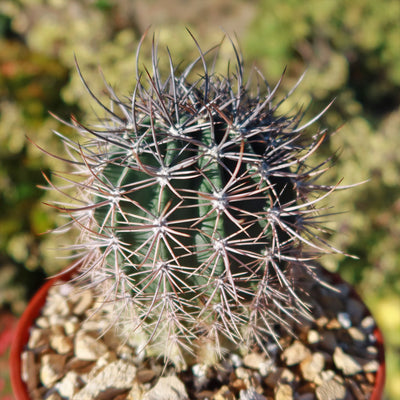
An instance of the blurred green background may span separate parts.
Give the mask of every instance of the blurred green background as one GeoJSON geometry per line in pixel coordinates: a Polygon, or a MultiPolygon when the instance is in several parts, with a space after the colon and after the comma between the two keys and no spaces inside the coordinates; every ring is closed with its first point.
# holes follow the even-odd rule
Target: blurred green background
{"type": "MultiPolygon", "coordinates": [[[[11,309],[16,314],[21,313],[28,299],[45,277],[59,270],[67,261],[56,258],[55,248],[59,239],[53,235],[40,235],[55,225],[55,212],[43,205],[50,194],[36,187],[44,182],[42,174],[58,168],[57,161],[46,156],[28,141],[27,137],[50,151],[60,154],[63,150],[50,130],[63,129],[48,113],[48,109],[66,119],[72,114],[84,118],[93,106],[79,81],[74,65],[74,53],[87,80],[95,93],[101,95],[103,83],[98,71],[100,65],[109,82],[120,92],[128,95],[133,89],[136,45],[150,23],[162,50],[167,44],[175,60],[184,62],[196,54],[192,40],[184,28],[189,27],[204,49],[220,42],[224,32],[237,35],[247,66],[257,64],[272,85],[277,82],[285,66],[287,70],[282,88],[289,89],[306,69],[307,74],[299,89],[287,101],[287,111],[299,103],[308,107],[307,115],[316,114],[336,97],[331,108],[311,130],[326,127],[335,132],[322,150],[320,157],[337,154],[336,167],[327,173],[324,183],[333,184],[343,178],[343,185],[369,180],[355,189],[339,192],[331,198],[331,204],[344,213],[334,216],[328,225],[337,231],[330,240],[342,250],[358,256],[359,260],[336,256],[325,256],[321,261],[328,269],[340,271],[345,278],[354,284],[374,314],[384,333],[387,350],[387,400],[400,399],[400,166],[400,2],[396,0],[308,0],[199,0],[0,0],[0,307],[11,309]]],[[[149,39],[140,60],[145,63],[149,58],[149,39]]],[[[232,55],[227,45],[222,51],[221,60],[232,55]]]]}

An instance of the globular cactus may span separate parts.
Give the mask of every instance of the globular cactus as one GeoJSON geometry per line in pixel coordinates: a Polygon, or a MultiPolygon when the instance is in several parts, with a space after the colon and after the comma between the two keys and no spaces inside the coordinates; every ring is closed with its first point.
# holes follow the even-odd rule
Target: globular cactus
{"type": "Polygon", "coordinates": [[[224,76],[216,74],[207,60],[209,53],[203,53],[181,73],[177,75],[170,57],[170,75],[162,79],[158,68],[156,51],[153,52],[153,72],[139,76],[132,97],[119,98],[107,84],[112,106],[108,107],[97,99],[82,79],[89,92],[106,113],[94,126],[83,126],[73,118],[71,124],[80,136],[76,142],[57,132],[65,143],[74,173],[63,177],[69,185],[75,187],[75,194],[69,188],[66,196],[73,202],[56,206],[71,217],[68,227],[76,226],[80,231],[79,240],[73,247],[82,253],[80,271],[81,279],[89,277],[104,304],[114,305],[109,321],[122,327],[123,336],[162,354],[179,368],[183,367],[190,354],[202,354],[203,359],[219,359],[225,347],[256,345],[265,349],[284,327],[288,328],[302,314],[307,314],[307,307],[296,285],[298,277],[306,274],[313,280],[312,260],[317,253],[327,250],[324,241],[318,234],[316,201],[332,189],[315,183],[324,165],[309,167],[306,161],[324,139],[324,131],[311,136],[303,133],[309,122],[301,126],[301,115],[279,115],[279,107],[285,99],[275,102],[274,97],[278,84],[272,91],[257,70],[259,83],[265,84],[266,94],[251,90],[249,82],[244,82],[241,56],[233,45],[236,56],[235,71],[224,76]],[[207,348],[212,357],[205,355],[207,348]],[[200,64],[202,72],[195,70],[200,64]]]}

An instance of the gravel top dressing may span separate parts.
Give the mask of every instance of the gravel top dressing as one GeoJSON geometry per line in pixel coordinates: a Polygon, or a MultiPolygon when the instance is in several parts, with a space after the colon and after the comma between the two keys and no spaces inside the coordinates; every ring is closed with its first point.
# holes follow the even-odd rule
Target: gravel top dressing
{"type": "Polygon", "coordinates": [[[334,285],[340,293],[315,284],[308,291],[311,295],[308,301],[315,300],[315,304],[311,304],[314,321],[302,321],[302,325],[294,327],[295,337],[282,333],[280,340],[281,351],[277,344],[269,345],[270,355],[255,351],[242,357],[237,354],[227,354],[225,360],[213,367],[197,364],[178,374],[172,366],[165,367],[162,359],[148,358],[142,353],[138,355],[135,349],[127,344],[121,344],[112,329],[101,335],[108,322],[98,313],[88,319],[94,306],[94,297],[91,291],[78,292],[69,284],[52,287],[42,313],[32,330],[26,350],[23,354],[23,376],[33,399],[59,400],[63,399],[86,400],[179,400],[190,399],[291,400],[368,399],[372,391],[376,373],[379,367],[378,354],[374,336],[375,322],[363,304],[356,298],[350,295],[350,287],[345,284],[334,285]]]}

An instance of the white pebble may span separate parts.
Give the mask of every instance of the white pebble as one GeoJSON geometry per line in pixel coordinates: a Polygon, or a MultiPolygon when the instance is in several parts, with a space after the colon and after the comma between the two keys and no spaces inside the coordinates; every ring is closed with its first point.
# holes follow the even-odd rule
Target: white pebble
{"type": "Polygon", "coordinates": [[[337,316],[337,318],[341,326],[345,329],[347,329],[351,327],[352,325],[351,319],[349,314],[346,312],[339,312],[337,316]]]}

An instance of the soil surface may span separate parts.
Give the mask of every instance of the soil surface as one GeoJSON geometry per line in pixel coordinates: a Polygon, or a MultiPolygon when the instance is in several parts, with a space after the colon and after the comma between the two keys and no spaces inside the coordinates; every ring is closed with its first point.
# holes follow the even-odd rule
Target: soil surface
{"type": "Polygon", "coordinates": [[[370,398],[379,364],[378,349],[373,332],[376,328],[375,322],[361,301],[353,295],[351,289],[346,283],[335,284],[335,290],[315,284],[306,290],[311,293],[313,321],[306,320],[294,329],[295,337],[283,332],[279,342],[269,344],[269,355],[256,350],[246,355],[230,354],[214,368],[196,363],[184,372],[177,373],[172,366],[165,367],[162,361],[137,354],[135,349],[127,344],[122,345],[113,331],[107,331],[103,336],[99,335],[108,323],[98,314],[87,320],[95,303],[92,291],[78,292],[69,284],[52,287],[42,314],[33,328],[26,350],[23,355],[23,375],[33,399],[116,400],[184,400],[188,399],[205,400],[272,400],[353,399],[362,400],[370,398]]]}

